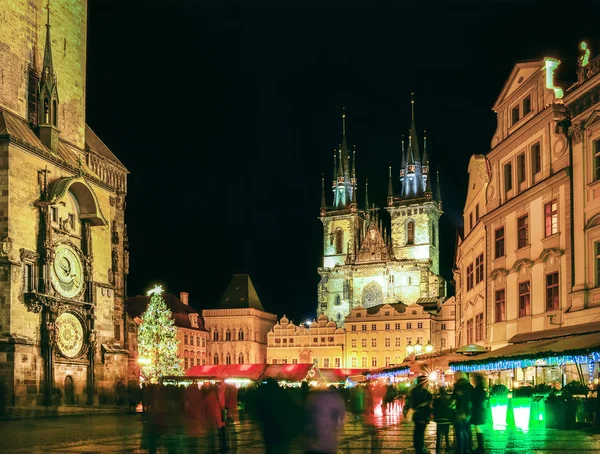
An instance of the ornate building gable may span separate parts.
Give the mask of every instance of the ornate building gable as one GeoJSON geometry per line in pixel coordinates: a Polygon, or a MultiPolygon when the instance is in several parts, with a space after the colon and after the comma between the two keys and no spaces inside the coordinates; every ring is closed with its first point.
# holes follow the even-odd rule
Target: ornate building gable
{"type": "Polygon", "coordinates": [[[373,262],[386,262],[394,259],[393,252],[390,243],[385,241],[375,221],[371,221],[368,225],[364,238],[356,257],[355,264],[359,264],[373,262]]]}

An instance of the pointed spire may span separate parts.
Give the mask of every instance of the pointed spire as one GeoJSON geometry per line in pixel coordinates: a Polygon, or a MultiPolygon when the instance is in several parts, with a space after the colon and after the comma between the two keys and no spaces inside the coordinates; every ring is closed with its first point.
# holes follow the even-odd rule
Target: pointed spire
{"type": "Polygon", "coordinates": [[[352,178],[356,178],[356,145],[353,146],[352,166],[352,178]]]}
{"type": "Polygon", "coordinates": [[[334,158],[333,163],[333,178],[334,184],[337,184],[337,179],[338,175],[337,170],[337,151],[338,150],[334,149],[333,158],[334,158]]]}
{"type": "Polygon", "coordinates": [[[368,217],[369,214],[370,205],[369,207],[368,189],[368,178],[366,178],[365,181],[365,212],[368,217]]]}
{"type": "Polygon", "coordinates": [[[42,79],[45,77],[54,77],[54,72],[53,65],[51,48],[50,25],[50,5],[48,0],[47,5],[47,9],[46,36],[44,57],[42,71],[42,79]]]}
{"type": "Polygon", "coordinates": [[[321,204],[321,208],[326,208],[326,203],[325,186],[325,182],[324,173],[322,176],[322,185],[321,204]]]}
{"type": "Polygon", "coordinates": [[[405,143],[404,138],[404,134],[402,134],[401,139],[401,166],[400,164],[401,169],[405,169],[406,165],[405,143]]]}
{"type": "Polygon", "coordinates": [[[344,172],[343,159],[343,155],[341,145],[340,145],[338,150],[339,154],[338,173],[338,178],[345,177],[344,172]]]}
{"type": "Polygon", "coordinates": [[[426,138],[426,130],[424,130],[424,146],[423,157],[422,161],[423,165],[427,166],[429,162],[428,153],[427,155],[426,138]]]}
{"type": "Polygon", "coordinates": [[[432,190],[431,181],[431,177],[428,175],[423,177],[426,179],[425,192],[429,194],[428,198],[430,199],[431,197],[432,190]]]}
{"type": "Polygon", "coordinates": [[[388,206],[391,206],[393,203],[394,194],[393,193],[393,189],[392,170],[392,166],[390,161],[389,166],[389,174],[388,189],[388,193],[387,198],[388,206]]]}
{"type": "Polygon", "coordinates": [[[409,136],[408,153],[407,164],[410,165],[414,165],[415,161],[414,154],[413,155],[412,137],[411,130],[409,130],[409,136]]]}
{"type": "MultiPolygon", "coordinates": [[[[346,137],[346,112],[344,106],[342,113],[342,140],[340,146],[341,154],[341,158],[343,162],[345,172],[350,172],[349,163],[350,158],[349,156],[346,137]]],[[[345,175],[348,177],[351,175],[345,175]]]]}
{"type": "Polygon", "coordinates": [[[439,170],[439,168],[437,168],[437,173],[436,192],[436,200],[440,203],[442,202],[440,185],[439,170]]]}
{"type": "Polygon", "coordinates": [[[416,162],[420,162],[420,155],[418,143],[418,139],[416,131],[415,120],[415,110],[414,93],[411,93],[411,126],[409,134],[409,153],[411,153],[415,163],[416,162]]]}

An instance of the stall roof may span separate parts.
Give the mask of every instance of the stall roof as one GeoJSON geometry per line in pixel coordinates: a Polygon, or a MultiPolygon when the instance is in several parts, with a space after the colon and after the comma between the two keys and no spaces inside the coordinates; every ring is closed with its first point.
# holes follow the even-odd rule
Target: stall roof
{"type": "Polygon", "coordinates": [[[513,344],[477,356],[476,358],[463,361],[451,361],[449,365],[457,369],[464,369],[470,366],[483,366],[488,365],[490,370],[502,369],[502,362],[506,361],[527,360],[536,360],[546,358],[569,356],[583,356],[595,353],[600,352],[600,336],[597,332],[580,335],[513,344]]]}
{"type": "Polygon", "coordinates": [[[262,364],[250,364],[248,365],[220,365],[198,366],[191,367],[186,373],[186,377],[192,377],[207,378],[207,377],[223,379],[230,378],[247,378],[253,380],[258,380],[263,373],[266,365],[262,364]]]}
{"type": "Polygon", "coordinates": [[[265,370],[261,377],[261,381],[269,378],[277,380],[284,380],[292,382],[299,382],[305,380],[313,368],[313,364],[286,364],[288,365],[270,364],[272,365],[267,365],[265,370]]]}
{"type": "Polygon", "coordinates": [[[330,382],[335,383],[339,383],[344,381],[348,378],[359,375],[361,375],[368,370],[366,369],[360,369],[332,368],[327,369],[319,369],[324,379],[330,382]]]}

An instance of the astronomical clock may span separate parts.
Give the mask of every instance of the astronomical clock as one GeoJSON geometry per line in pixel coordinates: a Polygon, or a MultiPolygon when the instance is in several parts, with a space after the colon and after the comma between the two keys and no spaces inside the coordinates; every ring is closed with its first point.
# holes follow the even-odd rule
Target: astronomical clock
{"type": "Polygon", "coordinates": [[[6,14],[11,19],[0,27],[0,54],[5,81],[0,92],[0,382],[17,407],[55,402],[60,395],[62,404],[117,403],[118,390],[126,387],[129,358],[126,344],[124,303],[128,270],[128,242],[124,220],[128,170],[86,123],[86,52],[87,2],[83,0],[54,0],[50,3],[40,0],[33,2],[8,2],[6,14]],[[53,53],[52,45],[60,41],[60,52],[53,53]]]}

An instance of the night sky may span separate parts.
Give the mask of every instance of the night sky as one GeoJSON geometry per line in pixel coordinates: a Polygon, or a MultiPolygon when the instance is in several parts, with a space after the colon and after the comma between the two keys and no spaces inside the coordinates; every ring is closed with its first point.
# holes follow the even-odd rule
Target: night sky
{"type": "Polygon", "coordinates": [[[415,92],[416,124],[421,138],[425,128],[432,168],[439,167],[445,215],[441,222],[441,272],[451,280],[456,230],[461,224],[467,185],[467,163],[472,153],[487,153],[495,126],[495,114],[490,110],[515,62],[553,56],[562,60],[557,76],[565,81],[574,80],[580,39],[587,39],[594,55],[600,48],[597,26],[600,8],[589,3],[515,2],[305,2],[143,1],[97,0],[89,3],[87,106],[87,122],[130,171],[126,212],[131,254],[128,295],[141,294],[156,283],[162,283],[168,293],[190,292],[190,304],[199,309],[215,306],[234,273],[249,273],[266,310],[298,320],[314,316],[322,253],[322,223],[318,220],[322,172],[325,176],[330,204],[333,149],[340,143],[342,106],[346,106],[348,145],[356,145],[360,207],[364,202],[364,180],[369,177],[369,201],[384,207],[389,160],[397,177],[401,137],[410,127],[410,93],[415,92]]]}

